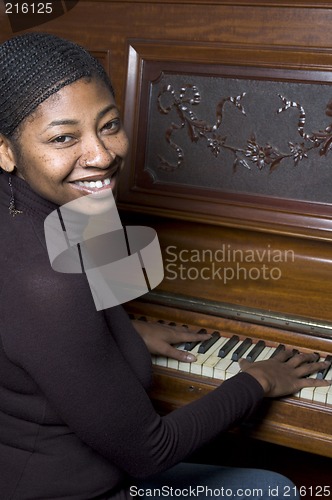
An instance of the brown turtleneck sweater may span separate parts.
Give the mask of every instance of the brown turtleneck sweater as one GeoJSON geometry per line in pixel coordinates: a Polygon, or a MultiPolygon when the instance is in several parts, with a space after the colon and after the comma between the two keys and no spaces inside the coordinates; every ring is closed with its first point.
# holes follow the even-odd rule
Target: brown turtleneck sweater
{"type": "Polygon", "coordinates": [[[23,180],[12,176],[16,207],[24,212],[13,218],[8,211],[10,195],[7,173],[0,175],[0,395],[0,484],[1,500],[89,500],[111,491],[117,499],[129,497],[125,485],[134,484],[134,477],[144,477],[166,469],[179,462],[238,420],[248,415],[264,395],[260,384],[250,375],[242,373],[226,382],[207,396],[161,418],[154,410],[146,393],[151,377],[151,361],[145,345],[120,306],[97,313],[85,275],[58,274],[51,269],[45,245],[43,226],[44,218],[57,207],[34,193],[23,180]]]}

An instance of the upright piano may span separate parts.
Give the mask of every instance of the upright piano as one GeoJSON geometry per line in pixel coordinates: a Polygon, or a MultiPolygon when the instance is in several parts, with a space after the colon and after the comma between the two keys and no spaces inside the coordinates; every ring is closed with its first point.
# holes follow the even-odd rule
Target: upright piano
{"type": "MultiPolygon", "coordinates": [[[[316,352],[321,359],[330,359],[332,351],[332,90],[332,55],[326,52],[278,47],[257,47],[201,43],[186,43],[131,40],[128,45],[128,67],[126,93],[125,123],[131,143],[130,153],[122,177],[119,194],[119,204],[124,225],[148,225],[157,231],[164,263],[164,278],[160,285],[126,306],[129,313],[142,321],[159,322],[194,331],[207,331],[217,343],[204,349],[200,344],[188,346],[199,358],[191,365],[160,357],[154,358],[154,383],[151,396],[160,412],[167,412],[200,397],[237,372],[237,355],[267,357],[282,346],[302,352],[316,352]],[[235,342],[230,353],[223,358],[218,355],[230,338],[235,342]]],[[[265,401],[255,415],[239,429],[233,429],[251,438],[322,457],[332,458],[332,388],[306,389],[293,396],[265,401]]],[[[332,369],[314,376],[332,379],[332,369]]]]}

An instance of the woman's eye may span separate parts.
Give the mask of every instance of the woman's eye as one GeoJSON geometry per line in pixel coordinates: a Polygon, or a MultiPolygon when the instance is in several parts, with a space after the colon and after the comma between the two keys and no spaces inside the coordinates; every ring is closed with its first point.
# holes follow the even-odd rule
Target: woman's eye
{"type": "Polygon", "coordinates": [[[63,136],[59,136],[53,139],[51,142],[58,144],[64,144],[72,140],[72,138],[71,136],[61,135],[63,136]]]}
{"type": "Polygon", "coordinates": [[[107,131],[115,132],[119,130],[121,125],[121,122],[119,118],[107,122],[102,128],[102,132],[103,131],[109,132],[107,131]]]}

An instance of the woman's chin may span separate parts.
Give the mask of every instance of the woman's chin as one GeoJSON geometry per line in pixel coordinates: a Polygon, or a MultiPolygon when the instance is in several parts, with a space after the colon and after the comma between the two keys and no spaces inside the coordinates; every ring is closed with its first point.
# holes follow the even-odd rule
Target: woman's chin
{"type": "Polygon", "coordinates": [[[116,208],[115,197],[113,192],[113,188],[109,187],[98,191],[91,192],[87,192],[83,194],[74,200],[66,204],[66,208],[76,212],[91,216],[101,214],[113,209],[116,208]]]}

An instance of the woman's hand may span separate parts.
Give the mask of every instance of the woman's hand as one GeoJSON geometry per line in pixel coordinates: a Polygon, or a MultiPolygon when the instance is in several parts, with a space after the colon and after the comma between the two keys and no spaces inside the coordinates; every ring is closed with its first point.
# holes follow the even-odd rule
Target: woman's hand
{"type": "Polygon", "coordinates": [[[316,372],[329,366],[330,362],[317,362],[317,354],[313,353],[304,353],[293,355],[292,350],[286,350],[281,352],[271,359],[252,363],[244,359],[240,359],[239,363],[242,371],[251,374],[261,384],[267,397],[279,397],[293,394],[305,387],[316,387],[329,385],[331,382],[314,378],[306,378],[316,372]]]}
{"type": "Polygon", "coordinates": [[[179,361],[188,362],[192,362],[196,360],[196,357],[189,352],[177,349],[174,345],[180,343],[196,341],[201,341],[211,338],[210,334],[193,333],[184,327],[177,327],[176,329],[170,326],[156,323],[150,323],[139,320],[132,320],[132,324],[141,336],[146,344],[151,354],[159,355],[175,359],[179,361]]]}

